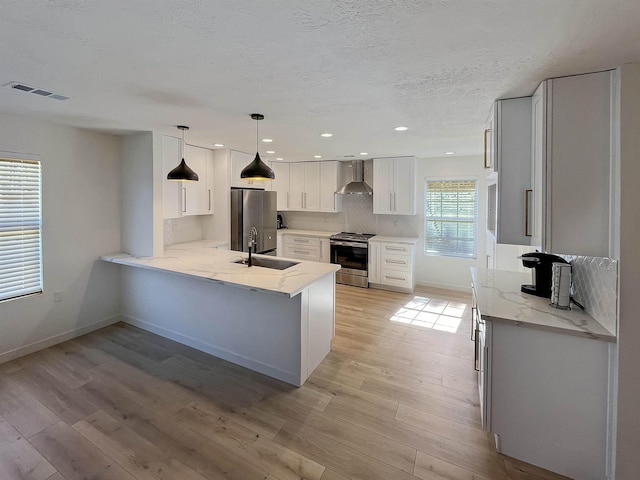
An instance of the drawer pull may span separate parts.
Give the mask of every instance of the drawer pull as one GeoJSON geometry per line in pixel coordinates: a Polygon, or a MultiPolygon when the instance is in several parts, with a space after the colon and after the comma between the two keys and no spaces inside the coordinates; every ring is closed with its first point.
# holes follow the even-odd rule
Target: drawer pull
{"type": "Polygon", "coordinates": [[[397,247],[385,246],[386,251],[387,250],[394,251],[405,251],[407,250],[403,247],[397,247]]]}
{"type": "Polygon", "coordinates": [[[406,279],[402,277],[398,277],[386,275],[385,274],[385,278],[391,280],[406,281],[406,279]]]}
{"type": "Polygon", "coordinates": [[[294,254],[295,253],[306,255],[310,255],[310,252],[307,251],[293,250],[294,254]]]}
{"type": "Polygon", "coordinates": [[[309,241],[308,239],[304,239],[294,238],[294,242],[299,243],[309,243],[309,241]]]}
{"type": "Polygon", "coordinates": [[[394,264],[407,265],[406,261],[400,260],[385,259],[386,264],[387,263],[394,264]]]}

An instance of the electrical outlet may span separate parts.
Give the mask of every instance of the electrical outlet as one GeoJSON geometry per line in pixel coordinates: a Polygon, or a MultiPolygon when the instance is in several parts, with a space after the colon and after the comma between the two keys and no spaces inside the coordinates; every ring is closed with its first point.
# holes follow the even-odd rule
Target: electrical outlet
{"type": "Polygon", "coordinates": [[[57,303],[62,302],[63,298],[63,292],[61,291],[56,291],[58,292],[54,292],[54,302],[57,303]]]}

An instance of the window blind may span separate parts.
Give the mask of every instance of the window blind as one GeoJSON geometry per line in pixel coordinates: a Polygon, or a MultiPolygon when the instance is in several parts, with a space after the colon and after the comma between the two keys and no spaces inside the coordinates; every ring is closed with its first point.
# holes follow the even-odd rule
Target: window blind
{"type": "Polygon", "coordinates": [[[425,216],[424,249],[425,254],[475,258],[477,254],[477,180],[432,180],[426,179],[425,184],[425,216]]]}
{"type": "Polygon", "coordinates": [[[0,158],[0,301],[30,294],[42,292],[41,222],[41,165],[39,161],[4,159],[0,158]]]}

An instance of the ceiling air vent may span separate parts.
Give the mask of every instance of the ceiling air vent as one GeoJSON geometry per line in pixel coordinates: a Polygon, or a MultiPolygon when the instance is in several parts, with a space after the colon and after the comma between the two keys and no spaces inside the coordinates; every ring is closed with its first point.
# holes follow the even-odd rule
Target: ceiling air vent
{"type": "Polygon", "coordinates": [[[31,86],[20,82],[12,82],[2,85],[20,91],[58,100],[66,100],[70,98],[70,97],[47,90],[36,87],[31,86]]]}

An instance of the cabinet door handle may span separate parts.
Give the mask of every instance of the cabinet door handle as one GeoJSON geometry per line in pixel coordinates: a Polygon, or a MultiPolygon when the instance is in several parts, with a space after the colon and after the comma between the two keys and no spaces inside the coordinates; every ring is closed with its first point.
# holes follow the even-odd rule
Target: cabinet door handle
{"type": "Polygon", "coordinates": [[[182,212],[186,212],[186,205],[187,201],[186,192],[186,187],[183,187],[182,190],[183,203],[182,207],[182,212]]]}
{"type": "Polygon", "coordinates": [[[475,341],[474,335],[475,327],[475,318],[474,313],[475,311],[477,316],[477,307],[473,306],[471,308],[471,329],[470,340],[475,341]]]}
{"type": "Polygon", "coordinates": [[[532,236],[530,229],[530,209],[531,205],[530,200],[532,193],[533,189],[526,189],[525,192],[525,236],[530,237],[532,236]]]}
{"type": "Polygon", "coordinates": [[[393,208],[394,212],[397,211],[397,200],[396,193],[393,193],[393,208]]]}
{"type": "Polygon", "coordinates": [[[484,168],[490,168],[490,166],[488,163],[488,136],[491,130],[492,129],[485,129],[484,132],[484,168]]]}
{"type": "Polygon", "coordinates": [[[211,211],[211,189],[208,189],[208,211],[211,211]]]}
{"type": "Polygon", "coordinates": [[[290,204],[289,201],[290,192],[287,192],[286,195],[286,204],[288,210],[290,204]]]}
{"type": "Polygon", "coordinates": [[[474,352],[474,368],[475,372],[480,370],[479,365],[479,360],[480,360],[478,356],[479,350],[479,333],[480,333],[478,329],[475,330],[474,352]]]}
{"type": "Polygon", "coordinates": [[[392,195],[393,195],[390,191],[389,196],[389,211],[393,211],[392,204],[392,195]]]}

